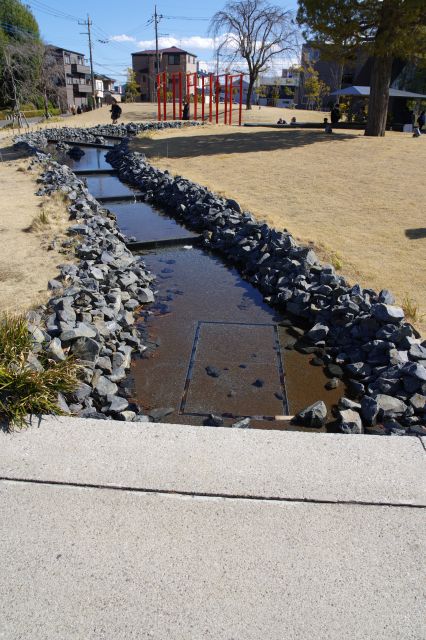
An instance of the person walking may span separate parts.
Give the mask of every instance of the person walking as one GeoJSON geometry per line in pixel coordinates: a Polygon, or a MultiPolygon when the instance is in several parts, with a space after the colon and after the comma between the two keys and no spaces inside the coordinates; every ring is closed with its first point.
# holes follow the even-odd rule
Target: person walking
{"type": "Polygon", "coordinates": [[[121,116],[122,110],[118,103],[117,103],[116,99],[113,99],[111,109],[110,108],[112,123],[116,124],[120,116],[121,116]]]}
{"type": "Polygon", "coordinates": [[[426,119],[425,110],[423,110],[418,117],[417,122],[420,133],[424,133],[423,132],[422,130],[425,125],[426,119]]]}

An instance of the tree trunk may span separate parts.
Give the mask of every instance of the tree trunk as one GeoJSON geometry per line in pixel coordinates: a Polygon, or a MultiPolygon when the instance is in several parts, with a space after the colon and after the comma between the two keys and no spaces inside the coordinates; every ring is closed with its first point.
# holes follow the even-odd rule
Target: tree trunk
{"type": "Polygon", "coordinates": [[[252,106],[251,104],[251,100],[254,84],[254,77],[250,76],[249,81],[248,90],[247,88],[246,106],[246,110],[251,110],[252,106]]]}
{"type": "Polygon", "coordinates": [[[391,78],[392,63],[393,61],[392,56],[375,56],[373,63],[370,85],[370,94],[368,112],[368,116],[365,135],[370,136],[383,136],[385,135],[389,98],[389,89],[391,78]]]}
{"type": "Polygon", "coordinates": [[[45,118],[48,119],[49,117],[48,103],[48,99],[46,89],[44,92],[44,104],[45,118]]]}

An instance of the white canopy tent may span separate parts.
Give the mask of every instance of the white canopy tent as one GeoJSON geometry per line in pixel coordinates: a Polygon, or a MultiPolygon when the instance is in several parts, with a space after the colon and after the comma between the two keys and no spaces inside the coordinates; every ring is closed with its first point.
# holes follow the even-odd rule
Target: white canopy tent
{"type": "MultiPolygon", "coordinates": [[[[344,89],[334,91],[329,96],[348,96],[369,97],[370,93],[370,86],[352,86],[344,89]]],[[[390,88],[389,93],[389,97],[412,99],[422,100],[426,98],[426,94],[421,94],[395,89],[390,88]]]]}

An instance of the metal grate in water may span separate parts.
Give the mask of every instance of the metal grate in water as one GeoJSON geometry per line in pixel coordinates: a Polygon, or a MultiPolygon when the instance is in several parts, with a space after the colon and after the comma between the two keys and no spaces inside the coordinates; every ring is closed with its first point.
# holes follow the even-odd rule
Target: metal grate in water
{"type": "Polygon", "coordinates": [[[288,415],[289,411],[285,383],[285,377],[277,328],[272,324],[252,324],[229,322],[210,322],[200,321],[196,328],[191,356],[180,409],[182,415],[204,416],[212,413],[227,417],[250,417],[254,419],[273,419],[278,415],[288,415]],[[244,406],[244,416],[240,413],[244,406]]]}

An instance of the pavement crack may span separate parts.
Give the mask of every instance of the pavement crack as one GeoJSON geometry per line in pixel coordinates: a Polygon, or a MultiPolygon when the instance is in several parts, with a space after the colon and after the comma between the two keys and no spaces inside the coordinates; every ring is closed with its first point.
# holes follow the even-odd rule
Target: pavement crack
{"type": "Polygon", "coordinates": [[[181,490],[175,490],[152,488],[115,485],[107,485],[91,483],[84,483],[34,479],[16,478],[4,476],[0,476],[0,481],[8,483],[33,484],[44,486],[61,487],[67,487],[83,489],[112,491],[136,493],[150,495],[166,495],[180,497],[209,499],[240,500],[265,502],[288,503],[296,503],[357,506],[386,507],[403,508],[426,509],[426,504],[398,502],[400,503],[376,501],[326,499],[299,497],[270,496],[208,492],[200,492],[181,490]]]}

